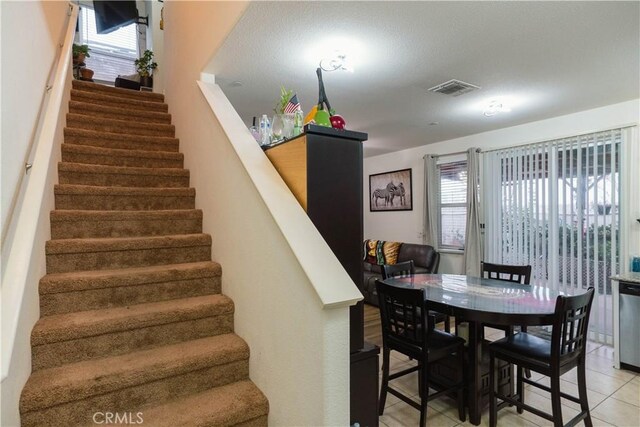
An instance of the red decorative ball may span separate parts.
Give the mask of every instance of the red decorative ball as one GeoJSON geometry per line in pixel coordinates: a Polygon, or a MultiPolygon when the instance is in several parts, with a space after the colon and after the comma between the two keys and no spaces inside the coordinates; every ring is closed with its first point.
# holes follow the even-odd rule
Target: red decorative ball
{"type": "Polygon", "coordinates": [[[336,114],[330,117],[330,121],[333,128],[338,129],[344,129],[346,125],[346,123],[342,116],[336,114]]]}

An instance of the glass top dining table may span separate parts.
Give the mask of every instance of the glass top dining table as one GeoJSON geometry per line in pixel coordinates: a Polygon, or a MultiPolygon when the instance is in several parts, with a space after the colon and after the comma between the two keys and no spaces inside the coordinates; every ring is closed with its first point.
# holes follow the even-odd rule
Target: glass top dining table
{"type": "Polygon", "coordinates": [[[514,325],[537,325],[550,324],[555,307],[557,296],[563,293],[548,288],[532,285],[525,285],[499,280],[459,275],[439,274],[416,274],[406,277],[399,277],[383,280],[384,283],[399,287],[416,288],[423,288],[425,292],[425,298],[433,309],[447,314],[463,316],[467,320],[475,320],[495,324],[514,325]]]}
{"type": "Polygon", "coordinates": [[[429,309],[455,316],[457,321],[461,320],[469,324],[467,348],[469,374],[467,387],[469,395],[467,401],[469,412],[469,420],[473,425],[481,424],[481,412],[484,406],[481,379],[481,372],[483,335],[482,331],[484,323],[503,325],[551,325],[557,297],[561,292],[535,285],[525,285],[499,280],[459,275],[439,274],[415,274],[407,277],[399,277],[382,280],[387,284],[400,287],[413,288],[423,288],[429,309]]]}

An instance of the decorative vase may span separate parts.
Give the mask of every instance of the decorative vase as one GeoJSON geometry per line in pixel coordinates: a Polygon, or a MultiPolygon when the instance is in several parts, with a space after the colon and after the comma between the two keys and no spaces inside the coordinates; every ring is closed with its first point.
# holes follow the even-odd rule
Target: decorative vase
{"type": "Polygon", "coordinates": [[[272,125],[272,142],[276,142],[287,139],[293,137],[294,123],[294,114],[284,113],[286,114],[277,114],[273,116],[272,125]]]}
{"type": "Polygon", "coordinates": [[[153,87],[153,80],[152,76],[140,76],[140,85],[143,87],[149,87],[149,88],[153,87]]]}
{"type": "Polygon", "coordinates": [[[94,74],[94,71],[90,69],[86,68],[83,68],[80,70],[82,78],[87,80],[91,80],[94,74]]]}
{"type": "Polygon", "coordinates": [[[81,53],[74,56],[73,57],[73,63],[77,65],[78,64],[84,63],[85,57],[87,56],[83,53],[81,53]]]}

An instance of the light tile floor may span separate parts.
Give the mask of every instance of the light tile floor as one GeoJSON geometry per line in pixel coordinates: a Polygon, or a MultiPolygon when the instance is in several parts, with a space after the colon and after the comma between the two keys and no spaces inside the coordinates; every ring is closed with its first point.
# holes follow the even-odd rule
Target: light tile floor
{"type": "MultiPolygon", "coordinates": [[[[589,405],[594,426],[640,427],[640,376],[633,372],[613,369],[613,348],[589,341],[587,359],[587,384],[589,405]]],[[[380,418],[381,427],[414,426],[419,425],[419,411],[388,393],[384,414],[380,418]]],[[[469,422],[461,423],[458,417],[455,402],[447,398],[430,401],[427,419],[427,426],[436,427],[473,426],[469,422]]],[[[498,412],[498,427],[529,427],[550,426],[552,423],[531,413],[518,414],[515,408],[509,407],[498,412]]],[[[542,390],[526,385],[525,398],[527,403],[546,412],[551,413],[551,403],[549,395],[542,390]]],[[[417,399],[417,373],[413,373],[391,382],[398,388],[417,399]]],[[[575,370],[562,376],[561,391],[577,396],[577,382],[575,370]]],[[[399,353],[391,352],[391,372],[412,366],[413,362],[399,353]]],[[[579,404],[563,399],[562,411],[564,423],[579,413],[579,404]]],[[[504,336],[503,331],[487,329],[485,333],[487,339],[498,339],[504,336]]],[[[532,372],[533,380],[548,385],[548,378],[532,372]]],[[[488,426],[489,417],[488,408],[482,414],[482,426],[488,426]]]]}

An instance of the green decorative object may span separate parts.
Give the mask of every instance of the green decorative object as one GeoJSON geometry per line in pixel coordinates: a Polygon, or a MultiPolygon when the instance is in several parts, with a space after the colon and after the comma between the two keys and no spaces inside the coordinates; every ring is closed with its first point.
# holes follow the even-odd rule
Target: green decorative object
{"type": "Polygon", "coordinates": [[[283,86],[281,86],[281,97],[273,111],[277,114],[283,114],[285,113],[285,109],[290,99],[292,98],[293,94],[293,90],[288,90],[283,86]]]}
{"type": "Polygon", "coordinates": [[[328,127],[332,127],[330,120],[330,115],[328,111],[324,110],[318,109],[315,115],[314,120],[316,125],[328,127]]]}

